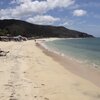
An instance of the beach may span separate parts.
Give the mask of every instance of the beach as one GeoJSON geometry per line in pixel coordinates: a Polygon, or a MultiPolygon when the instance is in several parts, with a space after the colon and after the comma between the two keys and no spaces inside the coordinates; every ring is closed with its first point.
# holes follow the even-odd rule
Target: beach
{"type": "MultiPolygon", "coordinates": [[[[80,70],[73,71],[73,67],[74,69],[79,68],[76,66],[81,66],[72,61],[71,64],[69,60],[67,60],[65,64],[61,63],[61,59],[57,59],[52,53],[50,54],[49,52],[38,46],[36,44],[34,40],[28,40],[30,41],[16,42],[0,42],[0,48],[2,48],[2,50],[9,51],[8,55],[3,57],[1,55],[0,60],[0,100],[82,100],[100,100],[100,89],[99,82],[100,82],[98,79],[100,77],[99,71],[96,75],[97,79],[95,80],[95,78],[92,79],[88,77],[87,79],[87,77],[88,75],[84,76],[84,75],[86,71],[84,71],[84,73],[81,72],[81,68],[80,70]],[[76,73],[81,73],[81,75],[79,74],[76,73]],[[66,64],[66,68],[64,67],[66,64]],[[94,82],[93,81],[96,81],[96,83],[94,82]],[[52,54],[53,56],[50,55],[52,54]]],[[[90,72],[92,74],[88,74],[91,75],[93,74],[90,72]]]]}

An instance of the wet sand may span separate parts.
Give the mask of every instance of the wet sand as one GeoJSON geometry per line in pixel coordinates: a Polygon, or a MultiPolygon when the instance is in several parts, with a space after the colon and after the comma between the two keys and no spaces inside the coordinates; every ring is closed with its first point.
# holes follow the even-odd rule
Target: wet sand
{"type": "MultiPolygon", "coordinates": [[[[81,77],[72,72],[68,69],[64,67],[59,63],[57,62],[59,59],[56,61],[51,57],[50,56],[45,54],[41,49],[37,47],[33,39],[29,41],[23,42],[0,42],[0,48],[4,49],[2,50],[10,51],[8,55],[5,57],[0,57],[0,100],[82,100],[80,99],[87,100],[100,100],[100,88],[88,80],[81,77]]],[[[71,66],[67,60],[67,65],[65,66],[71,66]]],[[[74,66],[75,66],[74,62],[72,62],[74,66]]]]}
{"type": "MultiPolygon", "coordinates": [[[[52,59],[59,63],[61,65],[68,70],[73,73],[90,81],[99,87],[100,87],[100,69],[93,67],[90,66],[83,63],[77,62],[78,61],[74,59],[70,59],[73,57],[64,56],[63,54],[56,52],[51,51],[53,50],[49,50],[49,48],[45,47],[44,43],[44,40],[42,43],[41,41],[43,40],[39,40],[37,43],[37,45],[43,52],[44,53],[48,56],[52,57],[52,59]]],[[[50,41],[54,40],[58,39],[57,38],[53,39],[55,38],[52,39],[51,37],[50,41]]],[[[48,41],[49,41],[49,39],[45,39],[45,41],[48,41]]]]}

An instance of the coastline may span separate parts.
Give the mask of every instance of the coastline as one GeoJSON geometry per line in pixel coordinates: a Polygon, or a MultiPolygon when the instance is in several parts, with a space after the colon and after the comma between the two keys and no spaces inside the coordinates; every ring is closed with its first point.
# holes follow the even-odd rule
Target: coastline
{"type": "MultiPolygon", "coordinates": [[[[29,40],[31,41],[19,42],[0,42],[0,46],[3,50],[7,51],[5,50],[9,51],[9,54],[5,57],[0,57],[0,89],[1,87],[0,94],[0,100],[29,100],[54,100],[82,100],[80,99],[87,100],[100,100],[100,87],[99,87],[95,85],[91,82],[79,76],[65,68],[51,57],[45,54],[40,48],[36,46],[36,44],[34,40],[29,40]]],[[[67,62],[67,66],[71,66],[70,63],[67,62]]]]}
{"type": "MultiPolygon", "coordinates": [[[[46,46],[45,44],[44,46],[44,42],[52,41],[56,40],[60,40],[60,38],[47,38],[45,39],[46,38],[42,39],[37,42],[39,44],[37,45],[43,52],[44,53],[48,56],[53,57],[51,58],[58,62],[60,63],[58,64],[61,64],[64,68],[77,75],[90,81],[94,84],[98,86],[99,88],[100,86],[100,70],[92,67],[84,63],[80,63],[78,62],[74,59],[69,59],[73,57],[66,56],[58,52],[51,50],[47,47],[46,46]],[[68,63],[70,66],[67,66],[68,63]]],[[[68,38],[71,39],[73,38],[68,38]]],[[[65,39],[64,37],[63,39],[65,39]]]]}

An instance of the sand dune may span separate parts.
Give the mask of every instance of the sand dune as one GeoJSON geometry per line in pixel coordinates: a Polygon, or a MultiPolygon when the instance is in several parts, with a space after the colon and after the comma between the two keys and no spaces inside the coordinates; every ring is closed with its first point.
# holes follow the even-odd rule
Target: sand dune
{"type": "MultiPolygon", "coordinates": [[[[0,42],[0,48],[2,48],[4,50],[10,51],[8,55],[4,57],[0,57],[0,100],[100,100],[100,88],[95,85],[89,81],[78,76],[72,73],[68,70],[67,70],[61,65],[50,57],[44,54],[41,49],[39,49],[36,45],[32,39],[31,41],[23,42],[0,42]]],[[[65,65],[68,66],[70,65],[65,65]]]]}

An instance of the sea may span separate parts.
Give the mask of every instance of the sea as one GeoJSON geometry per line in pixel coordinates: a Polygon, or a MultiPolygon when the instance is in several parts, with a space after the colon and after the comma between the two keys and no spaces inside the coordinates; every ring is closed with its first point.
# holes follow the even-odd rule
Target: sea
{"type": "Polygon", "coordinates": [[[46,47],[51,51],[54,52],[54,51],[59,54],[63,56],[69,57],[70,59],[75,60],[78,62],[83,64],[83,63],[92,67],[99,68],[100,70],[100,38],[80,38],[78,39],[58,39],[51,41],[49,41],[45,42],[46,47]]]}

